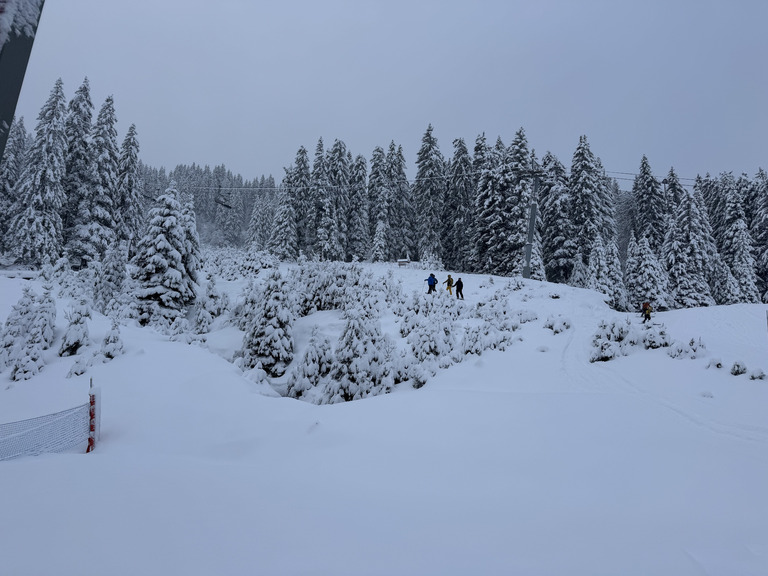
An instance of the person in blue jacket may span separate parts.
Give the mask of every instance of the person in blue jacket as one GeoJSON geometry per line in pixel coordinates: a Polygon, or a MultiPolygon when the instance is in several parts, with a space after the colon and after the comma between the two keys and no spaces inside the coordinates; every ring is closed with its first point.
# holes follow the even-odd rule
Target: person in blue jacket
{"type": "Polygon", "coordinates": [[[428,287],[428,294],[430,293],[434,293],[436,290],[437,280],[434,274],[432,273],[426,280],[428,287]]]}

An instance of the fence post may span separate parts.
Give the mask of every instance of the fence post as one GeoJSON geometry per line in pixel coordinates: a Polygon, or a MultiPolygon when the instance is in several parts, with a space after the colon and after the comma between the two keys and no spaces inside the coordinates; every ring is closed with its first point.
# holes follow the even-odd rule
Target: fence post
{"type": "Polygon", "coordinates": [[[95,443],[100,437],[100,390],[93,387],[93,382],[91,377],[90,381],[89,400],[89,429],[88,444],[86,453],[92,452],[95,448],[95,443]]]}

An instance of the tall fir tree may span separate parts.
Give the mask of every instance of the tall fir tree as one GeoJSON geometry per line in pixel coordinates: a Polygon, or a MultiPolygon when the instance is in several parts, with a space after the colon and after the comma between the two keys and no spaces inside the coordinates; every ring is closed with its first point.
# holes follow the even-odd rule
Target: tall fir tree
{"type": "Polygon", "coordinates": [[[311,220],[312,208],[310,191],[311,187],[311,174],[307,150],[302,145],[297,152],[291,172],[290,184],[291,188],[291,197],[293,201],[296,220],[296,229],[298,248],[300,252],[306,253],[312,251],[312,224],[311,220]]]}
{"type": "Polygon", "coordinates": [[[370,203],[370,220],[372,240],[371,257],[373,261],[387,261],[394,252],[391,229],[392,213],[392,186],[388,175],[386,155],[382,147],[375,147],[372,156],[368,190],[370,203]]]}
{"type": "Polygon", "coordinates": [[[406,162],[402,147],[391,141],[387,154],[387,171],[389,184],[391,188],[390,224],[393,234],[390,259],[413,258],[418,254],[418,246],[419,238],[417,230],[417,219],[413,197],[412,188],[406,176],[406,162]]]}
{"type": "Polygon", "coordinates": [[[740,301],[754,303],[759,301],[755,268],[755,262],[752,252],[753,243],[747,226],[743,203],[742,191],[735,185],[729,187],[726,200],[725,215],[721,252],[722,258],[729,267],[740,288],[741,294],[740,301]]]}
{"type": "Polygon", "coordinates": [[[648,301],[654,309],[669,309],[668,282],[667,274],[653,251],[647,238],[643,237],[636,243],[633,236],[630,242],[625,274],[625,283],[627,290],[629,308],[639,310],[642,303],[648,301]]]}
{"type": "MultiPolygon", "coordinates": [[[[177,189],[176,193],[181,209],[180,221],[184,234],[184,249],[182,253],[182,262],[184,270],[184,285],[183,296],[185,305],[191,304],[196,298],[199,287],[199,273],[202,268],[203,259],[197,227],[195,207],[193,195],[187,190],[182,191],[177,189]]],[[[173,180],[170,187],[173,191],[173,180]]]]}
{"type": "Polygon", "coordinates": [[[348,256],[353,260],[363,260],[369,256],[371,247],[371,240],[369,232],[369,213],[370,207],[367,186],[367,161],[362,155],[358,155],[353,162],[351,168],[349,195],[348,256]]]}
{"type": "Polygon", "coordinates": [[[433,128],[430,123],[422,139],[421,147],[418,152],[416,161],[417,171],[412,190],[414,208],[419,217],[419,226],[417,232],[419,237],[418,246],[418,255],[420,260],[431,262],[441,262],[443,254],[442,238],[445,233],[442,220],[446,191],[445,164],[436,139],[433,134],[433,128]]]}
{"type": "Polygon", "coordinates": [[[62,253],[63,226],[60,214],[65,198],[64,186],[65,164],[67,145],[65,130],[66,106],[62,80],[58,79],[47,101],[40,112],[34,140],[28,154],[28,163],[18,182],[18,194],[21,210],[14,215],[9,227],[13,250],[20,260],[28,264],[39,265],[55,262],[62,253]]]}
{"type": "Polygon", "coordinates": [[[547,279],[552,282],[565,283],[571,274],[576,247],[574,240],[574,232],[570,216],[571,206],[571,200],[566,169],[555,156],[547,152],[542,159],[542,170],[544,174],[540,189],[540,200],[542,224],[542,250],[547,279]]]}
{"type": "Polygon", "coordinates": [[[66,170],[64,185],[66,200],[62,210],[64,246],[71,262],[81,263],[82,256],[79,247],[77,228],[82,224],[83,216],[90,215],[90,202],[95,184],[95,165],[92,153],[91,137],[94,108],[91,99],[89,82],[86,77],[68,105],[65,127],[68,143],[65,166],[66,170]]]}
{"type": "Polygon", "coordinates": [[[139,285],[137,296],[139,303],[139,323],[146,324],[152,321],[159,320],[169,325],[182,314],[185,304],[187,284],[185,277],[186,272],[183,261],[186,241],[181,212],[174,183],[156,200],[156,204],[149,211],[147,229],[139,242],[133,262],[135,279],[139,285]]]}
{"type": "Polygon", "coordinates": [[[8,230],[10,222],[15,212],[21,207],[17,202],[17,184],[24,170],[28,136],[24,124],[23,116],[12,122],[5,151],[0,163],[0,253],[10,249],[8,230]]]}
{"type": "Polygon", "coordinates": [[[530,205],[533,199],[533,188],[530,173],[532,166],[532,157],[523,128],[519,128],[506,154],[502,169],[503,173],[502,179],[505,184],[502,214],[502,230],[500,252],[502,258],[498,272],[505,275],[518,275],[522,273],[525,262],[525,247],[527,242],[530,205]]]}
{"type": "Polygon", "coordinates": [[[290,188],[283,188],[280,192],[276,214],[271,236],[267,247],[269,251],[281,260],[294,260],[299,256],[298,237],[296,229],[296,215],[294,211],[294,205],[290,188]]]}
{"type": "Polygon", "coordinates": [[[505,160],[506,150],[499,137],[495,147],[487,151],[484,162],[479,174],[475,199],[475,222],[473,242],[474,248],[474,258],[478,272],[495,273],[498,269],[501,258],[500,250],[503,218],[505,191],[507,184],[503,179],[502,167],[505,160]]]}
{"type": "Polygon", "coordinates": [[[666,217],[667,211],[667,203],[663,188],[657,178],[653,174],[647,158],[644,154],[642,158],[638,175],[635,177],[632,191],[634,196],[637,213],[636,218],[637,229],[635,231],[637,237],[646,237],[652,250],[658,257],[665,237],[667,221],[666,217]]]}
{"type": "Polygon", "coordinates": [[[444,263],[449,269],[462,270],[469,270],[471,265],[472,247],[471,240],[474,194],[476,178],[473,172],[472,159],[463,138],[454,139],[454,153],[448,168],[448,188],[442,221],[445,223],[445,233],[443,237],[444,263]]]}
{"type": "Polygon", "coordinates": [[[349,235],[350,203],[349,196],[351,173],[347,148],[343,141],[336,139],[327,153],[326,162],[326,172],[328,180],[330,197],[333,204],[333,211],[335,236],[340,248],[340,254],[334,259],[343,260],[349,258],[349,235]]]}
{"type": "MultiPolygon", "coordinates": [[[[686,307],[707,306],[715,303],[707,280],[711,266],[707,245],[706,214],[702,213],[693,193],[680,187],[680,196],[673,219],[667,232],[662,251],[664,262],[669,275],[669,290],[673,305],[677,307],[686,307]]],[[[668,180],[676,182],[676,177],[672,180],[673,175],[671,171],[668,180]]]]}
{"type": "Polygon", "coordinates": [[[93,129],[92,154],[95,170],[95,179],[91,209],[91,219],[90,236],[98,261],[102,258],[107,248],[118,236],[117,232],[123,225],[123,217],[120,211],[117,186],[119,151],[117,141],[116,120],[113,97],[109,95],[100,109],[93,129]]]}
{"type": "Polygon", "coordinates": [[[128,241],[129,247],[136,243],[141,232],[143,217],[141,194],[141,184],[139,168],[139,144],[137,138],[137,133],[135,125],[131,124],[122,143],[118,160],[118,166],[116,186],[117,190],[118,207],[122,220],[122,225],[117,232],[118,241],[128,241]]]}
{"type": "Polygon", "coordinates": [[[569,181],[572,203],[571,220],[575,235],[577,251],[585,258],[591,253],[592,244],[604,228],[601,216],[603,210],[600,205],[601,201],[601,189],[603,185],[602,177],[597,160],[590,149],[586,136],[581,136],[576,150],[573,156],[569,181]]]}
{"type": "Polygon", "coordinates": [[[761,168],[754,179],[755,197],[755,213],[751,233],[754,240],[754,245],[756,265],[756,273],[759,291],[762,296],[762,301],[768,303],[768,173],[761,168]]]}

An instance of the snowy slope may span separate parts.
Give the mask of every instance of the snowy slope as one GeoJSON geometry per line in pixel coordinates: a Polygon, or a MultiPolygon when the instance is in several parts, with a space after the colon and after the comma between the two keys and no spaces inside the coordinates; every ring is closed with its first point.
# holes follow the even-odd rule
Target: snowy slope
{"type": "MultiPolygon", "coordinates": [[[[768,340],[765,305],[745,305],[665,312],[655,316],[674,340],[702,339],[707,349],[705,358],[672,360],[664,350],[642,350],[606,363],[589,363],[592,338],[600,321],[628,318],[607,308],[598,293],[525,280],[521,289],[510,293],[510,307],[534,319],[521,325],[518,340],[506,351],[473,356],[437,374],[419,391],[402,385],[391,394],[345,404],[318,406],[273,395],[246,379],[229,360],[243,333],[219,323],[205,346],[182,344],[138,326],[121,327],[126,354],[107,364],[93,365],[83,377],[64,378],[74,359],[60,359],[50,350],[42,374],[10,386],[7,369],[0,377],[0,423],[36,416],[84,402],[90,377],[103,393],[102,437],[95,454],[55,454],[0,462],[0,575],[321,575],[464,575],[468,574],[583,575],[767,575],[768,563],[768,382],[727,373],[736,359],[752,369],[768,369],[768,340]],[[572,327],[558,335],[543,327],[546,319],[566,318],[572,327]],[[724,369],[706,368],[713,358],[721,359],[724,369]]],[[[336,341],[344,323],[336,312],[323,312],[299,320],[295,327],[298,359],[314,323],[336,341]]],[[[463,274],[467,307],[485,300],[508,280],[463,274]]],[[[0,317],[4,318],[21,293],[22,279],[0,277],[0,317]]],[[[426,271],[393,268],[406,292],[421,290],[426,271]]],[[[95,313],[89,328],[96,349],[110,322],[95,313]]],[[[58,336],[64,331],[67,301],[59,299],[58,336]]],[[[218,282],[237,299],[244,282],[218,282]]],[[[393,315],[383,318],[382,327],[399,340],[393,315]]],[[[391,267],[369,265],[380,276],[391,267]]]]}

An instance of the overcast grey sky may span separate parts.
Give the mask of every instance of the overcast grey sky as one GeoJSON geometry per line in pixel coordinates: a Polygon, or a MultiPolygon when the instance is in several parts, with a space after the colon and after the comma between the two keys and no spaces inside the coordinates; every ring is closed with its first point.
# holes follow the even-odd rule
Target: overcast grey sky
{"type": "Polygon", "coordinates": [[[87,75],[97,111],[107,95],[114,94],[120,140],[132,122],[137,125],[142,161],[170,169],[180,163],[223,164],[248,179],[269,173],[279,180],[302,144],[312,153],[320,135],[328,146],[339,137],[353,153],[370,158],[375,145],[387,146],[392,139],[403,146],[411,177],[422,135],[430,122],[445,157],[452,156],[454,138],[463,137],[471,148],[478,133],[485,132],[491,144],[500,135],[507,145],[521,126],[540,157],[549,149],[568,167],[580,135],[586,134],[592,149],[610,172],[636,172],[644,153],[659,178],[673,166],[681,177],[731,170],[750,174],[768,166],[768,3],[764,0],[278,0],[267,2],[250,0],[47,0],[17,110],[30,130],[57,77],[62,77],[68,99],[87,75]]]}

